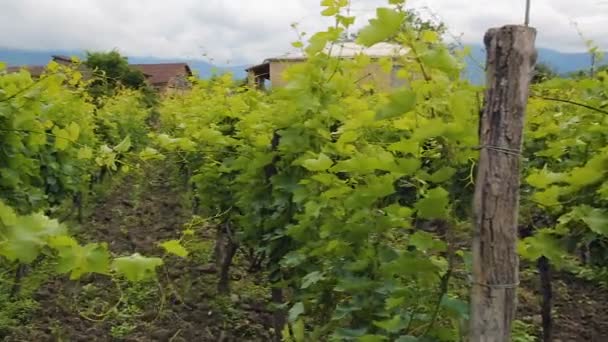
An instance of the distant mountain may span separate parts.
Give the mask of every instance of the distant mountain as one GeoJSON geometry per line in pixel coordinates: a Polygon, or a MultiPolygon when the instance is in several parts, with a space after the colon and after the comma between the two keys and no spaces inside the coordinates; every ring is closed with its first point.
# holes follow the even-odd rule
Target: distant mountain
{"type": "Polygon", "coordinates": [[[171,63],[180,62],[188,63],[191,69],[195,72],[202,78],[208,78],[214,75],[228,73],[232,73],[235,79],[242,79],[246,78],[246,74],[245,70],[248,66],[239,66],[219,67],[202,60],[186,59],[168,59],[152,57],[128,57],[129,62],[135,64],[171,63]]]}
{"type": "MultiPolygon", "coordinates": [[[[543,48],[539,48],[539,61],[547,64],[560,74],[564,74],[575,71],[589,68],[590,64],[590,58],[588,53],[565,53],[554,50],[543,48]]],[[[245,66],[217,67],[203,60],[187,59],[171,59],[152,57],[135,57],[129,57],[129,62],[136,64],[174,62],[186,62],[202,78],[207,78],[215,74],[222,74],[228,72],[233,73],[234,77],[238,79],[243,79],[246,77],[245,66]]],[[[63,55],[85,57],[84,51],[65,51],[60,50],[38,51],[33,51],[10,49],[0,47],[0,61],[6,62],[9,66],[16,65],[43,65],[47,64],[52,55],[63,55]]],[[[467,67],[465,71],[465,77],[477,84],[483,84],[485,77],[483,67],[485,60],[485,52],[483,47],[479,45],[471,45],[471,55],[467,60],[467,67]]],[[[608,55],[604,60],[597,64],[608,64],[608,55]]]]}
{"type": "Polygon", "coordinates": [[[51,59],[51,55],[59,55],[84,57],[84,52],[70,51],[60,50],[38,51],[21,50],[2,48],[0,46],[0,61],[7,63],[10,66],[35,65],[46,65],[51,59]]]}
{"type": "MultiPolygon", "coordinates": [[[[539,55],[538,62],[546,64],[560,74],[567,74],[576,71],[590,68],[591,60],[589,53],[567,53],[545,48],[538,48],[539,55]]],[[[485,79],[485,72],[483,69],[486,57],[485,49],[481,46],[474,44],[471,48],[471,54],[467,59],[467,67],[465,71],[465,76],[475,84],[483,84],[485,79]]],[[[608,55],[604,60],[596,62],[599,65],[608,64],[608,55]]]]}
{"type": "MultiPolygon", "coordinates": [[[[188,63],[192,70],[202,78],[208,78],[213,75],[231,72],[236,79],[242,79],[246,77],[245,66],[217,67],[203,60],[187,59],[173,59],[150,57],[134,57],[128,57],[129,62],[135,64],[142,64],[180,62],[188,63]]],[[[77,57],[84,58],[86,54],[83,51],[57,50],[35,51],[0,48],[0,61],[7,63],[10,66],[33,65],[46,65],[51,59],[51,55],[79,56],[77,57]]]]}

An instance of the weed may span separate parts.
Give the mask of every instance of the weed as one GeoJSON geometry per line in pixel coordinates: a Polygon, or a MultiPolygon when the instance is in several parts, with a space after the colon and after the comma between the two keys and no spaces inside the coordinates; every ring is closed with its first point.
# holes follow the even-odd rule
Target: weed
{"type": "Polygon", "coordinates": [[[516,320],[513,322],[512,333],[512,342],[534,342],[538,340],[533,334],[534,330],[534,326],[532,324],[526,323],[520,320],[516,320]]]}

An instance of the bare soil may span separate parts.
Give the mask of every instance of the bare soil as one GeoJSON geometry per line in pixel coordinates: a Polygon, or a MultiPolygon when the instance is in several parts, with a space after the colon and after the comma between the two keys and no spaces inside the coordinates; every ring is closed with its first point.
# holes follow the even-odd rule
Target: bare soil
{"type": "MultiPolygon", "coordinates": [[[[553,341],[558,342],[590,341],[595,342],[603,342],[608,341],[608,290],[592,282],[580,279],[565,273],[558,273],[553,275],[552,285],[553,289],[553,341]]],[[[538,276],[524,278],[523,286],[519,294],[518,318],[533,325],[536,329],[535,333],[539,336],[542,325],[540,313],[540,300],[539,283],[538,276]]]]}
{"type": "MultiPolygon", "coordinates": [[[[92,276],[75,283],[63,277],[53,277],[35,292],[34,297],[41,305],[25,326],[15,329],[4,341],[173,341],[270,341],[271,314],[266,308],[265,296],[271,292],[263,287],[263,277],[246,273],[243,257],[237,256],[232,270],[234,294],[230,296],[218,296],[216,289],[217,277],[210,257],[213,244],[212,232],[203,232],[199,250],[192,253],[192,257],[185,260],[175,257],[168,257],[164,271],[159,272],[160,285],[154,282],[136,286],[123,282],[120,289],[106,276],[92,276]],[[119,300],[121,290],[127,297],[122,301],[111,314],[103,315],[119,300]]],[[[107,241],[110,249],[115,255],[129,255],[136,252],[146,256],[160,256],[164,252],[158,247],[157,242],[179,238],[184,225],[191,217],[191,210],[184,200],[185,186],[170,178],[169,173],[151,169],[143,177],[131,176],[106,195],[95,208],[78,234],[81,241],[107,241]]]]}

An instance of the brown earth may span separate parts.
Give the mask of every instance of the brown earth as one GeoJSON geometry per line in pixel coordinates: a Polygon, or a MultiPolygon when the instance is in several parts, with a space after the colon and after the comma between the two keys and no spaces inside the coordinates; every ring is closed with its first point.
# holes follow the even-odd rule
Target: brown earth
{"type": "MultiPolygon", "coordinates": [[[[553,276],[552,286],[553,290],[553,342],[577,342],[581,341],[603,342],[608,341],[608,290],[592,282],[580,279],[565,273],[558,273],[553,276]]],[[[540,314],[540,300],[539,283],[538,276],[525,276],[519,295],[518,318],[533,325],[535,329],[535,334],[540,335],[542,320],[540,314]]]]}
{"type": "MultiPolygon", "coordinates": [[[[237,255],[232,271],[234,296],[218,296],[216,289],[217,277],[210,257],[213,246],[212,231],[197,230],[197,240],[192,242],[191,257],[187,260],[171,257],[165,258],[165,267],[159,270],[160,285],[154,282],[141,285],[131,285],[126,282],[119,282],[120,289],[106,276],[92,276],[78,282],[69,281],[64,277],[54,277],[46,281],[33,295],[41,305],[32,315],[32,319],[24,326],[14,330],[4,341],[190,341],[269,341],[271,334],[271,316],[266,307],[265,298],[269,290],[255,283],[260,276],[247,274],[243,256],[237,255]],[[113,310],[109,310],[119,301],[121,291],[126,296],[113,310]],[[111,311],[106,315],[99,315],[111,311]]],[[[114,255],[128,255],[137,252],[145,256],[161,256],[164,252],[157,246],[158,242],[179,238],[184,225],[192,215],[184,199],[185,186],[171,179],[167,172],[149,169],[144,176],[129,176],[101,200],[77,234],[80,241],[106,241],[114,255]],[[148,184],[137,184],[142,180],[148,184]]]]}

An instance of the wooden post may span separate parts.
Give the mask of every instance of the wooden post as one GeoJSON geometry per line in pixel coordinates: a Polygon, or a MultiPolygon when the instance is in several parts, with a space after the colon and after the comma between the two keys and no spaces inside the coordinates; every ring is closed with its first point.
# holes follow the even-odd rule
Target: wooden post
{"type": "Polygon", "coordinates": [[[470,342],[507,342],[511,340],[511,326],[516,311],[519,261],[516,249],[520,177],[520,152],[522,145],[522,134],[530,81],[536,59],[535,40],[537,30],[524,26],[506,26],[487,31],[484,39],[487,53],[487,87],[479,127],[480,151],[474,200],[474,211],[475,227],[473,241],[473,279],[471,300],[470,342]]]}

